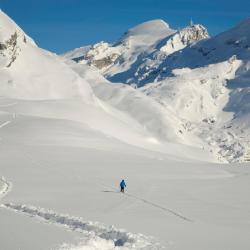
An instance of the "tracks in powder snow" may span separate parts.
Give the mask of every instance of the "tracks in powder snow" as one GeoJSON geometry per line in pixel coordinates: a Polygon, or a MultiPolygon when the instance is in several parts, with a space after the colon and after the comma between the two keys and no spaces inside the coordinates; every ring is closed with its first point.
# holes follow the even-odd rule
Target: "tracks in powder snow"
{"type": "Polygon", "coordinates": [[[156,208],[160,209],[173,215],[181,219],[189,222],[193,222],[194,221],[190,219],[173,210],[162,206],[147,200],[143,198],[138,197],[134,195],[127,193],[124,194],[130,197],[134,198],[143,202],[156,208]]]}
{"type": "MultiPolygon", "coordinates": [[[[190,222],[194,222],[193,220],[184,216],[177,212],[172,209],[164,207],[160,205],[145,199],[131,194],[126,192],[122,194],[132,198],[143,202],[149,205],[159,209],[175,216],[185,221],[190,222]]],[[[102,184],[103,186],[108,188],[112,190],[112,192],[117,192],[117,189],[113,187],[112,187],[102,184]]],[[[105,192],[109,192],[111,191],[107,191],[105,192]]]]}
{"type": "MultiPolygon", "coordinates": [[[[69,215],[57,213],[53,211],[42,208],[29,205],[22,204],[8,203],[0,204],[0,208],[6,209],[32,217],[44,222],[60,226],[62,226],[68,230],[77,232],[82,233],[85,243],[83,243],[83,246],[87,246],[91,242],[98,242],[102,241],[100,248],[94,248],[97,249],[102,249],[103,244],[110,247],[106,249],[116,249],[117,246],[120,250],[124,249],[153,250],[157,250],[164,249],[160,245],[153,240],[141,234],[134,234],[121,230],[117,229],[113,226],[104,226],[103,224],[95,222],[85,222],[82,218],[69,216],[69,215]]],[[[0,180],[0,201],[11,189],[12,185],[2,177],[0,180]]]]}
{"type": "MultiPolygon", "coordinates": [[[[54,212],[54,211],[42,208],[29,205],[11,203],[1,204],[1,199],[11,190],[12,186],[3,176],[0,180],[0,208],[9,210],[35,218],[41,221],[59,226],[64,226],[67,230],[76,231],[82,233],[88,242],[89,240],[98,241],[99,239],[104,240],[107,244],[112,245],[112,249],[118,247],[119,249],[156,250],[165,249],[157,243],[152,239],[141,234],[134,234],[121,230],[117,229],[113,226],[104,226],[103,224],[95,222],[87,222],[80,218],[54,212]]],[[[187,218],[167,208],[161,206],[154,203],[127,193],[125,195],[132,197],[135,199],[140,200],[150,205],[173,214],[178,217],[182,219],[188,221],[192,221],[187,218]]],[[[0,124],[0,129],[10,124],[14,120],[16,119],[16,114],[12,113],[13,118],[0,124]]],[[[1,107],[12,106],[18,103],[12,103],[10,104],[2,105],[1,107]]]]}
{"type": "Polygon", "coordinates": [[[0,128],[2,128],[6,126],[11,123],[11,121],[7,121],[3,123],[1,125],[0,123],[0,128]]]}
{"type": "MultiPolygon", "coordinates": [[[[124,249],[157,250],[164,249],[160,245],[150,238],[146,237],[141,234],[134,234],[121,230],[117,229],[113,226],[104,226],[103,224],[95,222],[85,222],[82,218],[69,216],[69,215],[57,213],[53,211],[42,208],[29,205],[22,204],[8,203],[0,204],[0,208],[9,210],[26,215],[47,223],[53,224],[58,226],[62,226],[68,230],[77,232],[82,233],[84,241],[87,243],[83,243],[83,246],[87,246],[91,242],[98,242],[102,241],[102,245],[98,249],[102,249],[103,244],[110,247],[106,249],[116,249],[118,246],[120,250],[124,249]]],[[[11,189],[12,185],[8,182],[2,177],[0,180],[0,201],[11,189]]]]}
{"type": "MultiPolygon", "coordinates": [[[[80,247],[88,247],[96,249],[112,249],[118,249],[116,248],[127,250],[131,249],[144,250],[158,250],[165,249],[152,239],[141,234],[133,234],[125,231],[117,229],[113,226],[104,226],[103,224],[95,222],[87,222],[80,218],[58,213],[53,211],[42,208],[29,205],[21,204],[9,203],[1,204],[1,200],[12,188],[12,184],[3,177],[0,180],[0,208],[5,209],[29,216],[43,222],[63,227],[71,231],[75,231],[81,233],[83,237],[83,241],[81,243],[80,247]]],[[[10,120],[9,122],[5,122],[3,126],[5,126],[11,122],[10,120]]],[[[70,249],[70,247],[66,249],[70,249]]]]}
{"type": "Polygon", "coordinates": [[[23,205],[11,203],[6,203],[0,207],[30,216],[45,222],[57,225],[62,226],[72,231],[76,231],[81,233],[85,236],[88,241],[92,239],[98,241],[98,239],[104,240],[113,246],[113,248],[117,247],[121,250],[123,246],[126,249],[139,249],[156,250],[163,249],[162,247],[154,242],[150,239],[140,234],[135,234],[129,233],[125,231],[116,229],[114,226],[105,226],[99,223],[89,222],[84,221],[80,218],[76,217],[72,217],[68,215],[62,214],[57,213],[51,210],[47,210],[43,208],[36,207],[28,205],[23,205]]]}

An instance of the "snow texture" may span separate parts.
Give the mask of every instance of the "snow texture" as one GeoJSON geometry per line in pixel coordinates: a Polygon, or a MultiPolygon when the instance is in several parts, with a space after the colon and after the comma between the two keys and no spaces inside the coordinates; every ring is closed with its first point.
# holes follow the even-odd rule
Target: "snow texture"
{"type": "Polygon", "coordinates": [[[91,249],[94,245],[96,249],[137,249],[154,250],[163,249],[156,243],[150,242],[150,239],[148,239],[142,235],[138,235],[132,234],[122,230],[117,230],[114,226],[106,227],[99,223],[89,222],[85,222],[80,218],[72,217],[68,215],[58,214],[53,211],[28,205],[23,205],[8,203],[1,206],[5,208],[31,216],[46,222],[55,224],[66,227],[70,230],[85,233],[86,243],[84,243],[83,249],[91,249]]]}

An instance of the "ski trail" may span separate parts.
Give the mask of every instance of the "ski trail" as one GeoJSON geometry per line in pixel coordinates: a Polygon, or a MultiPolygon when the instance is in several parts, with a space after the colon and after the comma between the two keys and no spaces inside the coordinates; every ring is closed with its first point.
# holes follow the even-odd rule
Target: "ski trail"
{"type": "MultiPolygon", "coordinates": [[[[141,198],[139,197],[126,192],[125,192],[121,195],[125,195],[133,198],[137,200],[139,200],[149,205],[157,208],[162,210],[163,211],[167,212],[183,220],[190,222],[194,222],[193,220],[188,218],[185,216],[184,216],[177,212],[172,209],[164,207],[160,205],[150,201],[143,198],[141,198]]],[[[102,184],[104,186],[113,190],[117,192],[117,188],[116,190],[114,187],[112,187],[102,184]]]]}
{"type": "MultiPolygon", "coordinates": [[[[14,106],[18,104],[18,102],[13,102],[15,103],[1,104],[0,103],[0,108],[3,107],[7,107],[14,106]]],[[[1,123],[0,128],[2,128],[6,126],[12,122],[11,120],[7,120],[9,121],[5,121],[2,125],[1,123]]],[[[12,113],[12,119],[15,120],[16,118],[16,113],[14,113],[16,112],[12,113]]]]}
{"type": "Polygon", "coordinates": [[[11,123],[11,121],[8,121],[4,122],[4,123],[0,125],[0,128],[2,128],[6,126],[11,123]]]}
{"type": "Polygon", "coordinates": [[[89,241],[90,239],[97,240],[105,240],[108,244],[112,243],[114,248],[117,247],[121,248],[119,247],[126,247],[126,249],[140,249],[155,250],[164,249],[160,245],[156,243],[151,239],[141,234],[134,234],[121,230],[116,229],[114,226],[104,226],[103,224],[95,222],[87,222],[78,217],[72,217],[68,215],[62,214],[57,213],[51,210],[47,210],[43,208],[27,205],[21,204],[8,203],[1,205],[1,207],[30,216],[45,222],[65,227],[69,230],[83,233],[89,241]]]}
{"type": "Polygon", "coordinates": [[[181,219],[189,222],[193,222],[194,221],[178,213],[173,210],[162,206],[147,200],[143,198],[140,198],[134,195],[127,193],[123,193],[126,195],[130,197],[132,197],[138,200],[142,200],[141,201],[152,206],[160,209],[167,212],[172,214],[176,216],[177,217],[181,218],[181,219]]]}

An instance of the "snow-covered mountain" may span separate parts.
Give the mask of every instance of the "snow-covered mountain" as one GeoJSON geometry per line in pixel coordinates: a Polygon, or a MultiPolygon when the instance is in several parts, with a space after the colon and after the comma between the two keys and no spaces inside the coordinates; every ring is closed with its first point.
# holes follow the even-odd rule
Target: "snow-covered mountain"
{"type": "Polygon", "coordinates": [[[158,73],[154,78],[155,84],[149,84],[141,89],[148,95],[153,97],[159,102],[168,107],[174,107],[188,123],[192,124],[191,129],[203,139],[215,153],[230,161],[239,160],[243,161],[249,159],[250,137],[249,138],[250,118],[250,113],[249,109],[250,101],[250,85],[249,81],[250,49],[249,50],[250,39],[249,18],[235,27],[214,37],[202,41],[175,53],[154,64],[158,73]]]}
{"type": "MultiPolygon", "coordinates": [[[[214,37],[210,38],[206,29],[201,25],[194,24],[177,31],[170,29],[168,25],[160,20],[146,22],[131,29],[114,44],[109,44],[104,42],[67,53],[63,57],[76,61],[79,65],[88,64],[98,69],[106,79],[114,83],[121,82],[138,87],[137,91],[142,92],[162,106],[164,115],[161,117],[166,117],[173,122],[167,122],[168,126],[160,126],[162,131],[171,131],[176,134],[179,142],[205,148],[212,152],[222,161],[243,161],[249,159],[249,129],[250,125],[249,110],[250,101],[249,90],[250,41],[249,18],[235,27],[214,37]]],[[[113,99],[115,95],[111,95],[109,102],[113,99]]],[[[107,94],[107,90],[101,91],[107,94]]]]}
{"type": "MultiPolygon", "coordinates": [[[[249,151],[249,86],[248,82],[249,70],[249,39],[247,31],[249,20],[243,22],[234,28],[215,37],[209,38],[207,31],[202,25],[191,25],[178,31],[172,30],[163,20],[153,20],[139,25],[129,30],[114,45],[102,42],[92,46],[83,47],[67,53],[61,58],[54,54],[38,48],[34,41],[25,34],[14,22],[2,12],[0,20],[2,25],[0,46],[1,52],[0,64],[1,92],[3,96],[14,98],[37,99],[79,98],[109,117],[128,122],[141,134],[145,134],[149,140],[159,143],[171,142],[194,146],[211,152],[222,161],[243,161],[248,159],[249,151]],[[108,80],[115,81],[119,79],[123,82],[113,86],[108,80]],[[138,89],[131,88],[123,83],[138,85],[138,89]]],[[[127,141],[126,136],[113,133],[110,126],[110,133],[117,138],[127,141]]],[[[98,123],[98,129],[104,130],[98,123]]]]}
{"type": "Polygon", "coordinates": [[[208,37],[207,30],[201,25],[191,25],[178,31],[171,29],[168,24],[161,20],[153,20],[141,24],[127,31],[118,41],[113,44],[109,44],[105,42],[101,42],[94,45],[80,48],[69,52],[63,55],[65,58],[73,60],[80,63],[87,63],[98,68],[107,79],[113,82],[120,82],[140,85],[148,81],[149,77],[151,81],[150,61],[159,61],[161,57],[165,57],[190,45],[208,37]],[[146,69],[142,69],[145,65],[146,69]]]}
{"type": "Polygon", "coordinates": [[[6,96],[14,98],[39,99],[49,99],[80,97],[86,102],[93,102],[93,93],[88,83],[63,63],[58,56],[37,47],[33,40],[26,35],[12,20],[1,11],[0,12],[0,81],[1,83],[0,88],[1,96],[6,96]]]}
{"type": "MultiPolygon", "coordinates": [[[[26,35],[8,16],[1,12],[0,19],[0,24],[5,28],[1,30],[1,62],[0,75],[1,83],[0,88],[2,97],[7,98],[12,98],[13,100],[24,99],[24,102],[18,101],[20,107],[15,110],[21,115],[36,115],[38,114],[43,117],[56,117],[62,119],[68,119],[83,123],[90,127],[126,143],[144,148],[148,148],[168,154],[179,154],[167,146],[166,142],[187,144],[185,136],[179,137],[179,120],[171,111],[167,111],[157,102],[141,93],[129,86],[122,84],[117,88],[113,86],[98,72],[87,65],[78,64],[44,50],[38,47],[33,40],[26,35]],[[32,99],[32,108],[25,102],[32,99]],[[117,94],[112,101],[109,97],[117,94]]],[[[186,148],[187,153],[186,157],[196,158],[195,153],[191,156],[186,148]]],[[[134,36],[138,33],[137,28],[130,31],[134,36]]],[[[148,37],[148,41],[153,41],[156,37],[148,37]]],[[[142,31],[145,25],[143,25],[138,29],[142,31]]],[[[161,29],[156,32],[161,34],[161,29]]],[[[133,41],[138,41],[141,39],[135,39],[133,41]]],[[[204,157],[208,160],[215,160],[204,157]]],[[[164,28],[166,24],[161,24],[164,28]]],[[[148,36],[145,33],[144,38],[148,36]]]]}

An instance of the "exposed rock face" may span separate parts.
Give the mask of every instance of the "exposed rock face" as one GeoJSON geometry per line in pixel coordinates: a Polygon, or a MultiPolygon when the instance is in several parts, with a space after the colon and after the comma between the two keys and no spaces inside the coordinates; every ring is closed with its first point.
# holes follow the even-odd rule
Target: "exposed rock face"
{"type": "Polygon", "coordinates": [[[165,54],[170,54],[174,52],[182,49],[194,43],[207,38],[209,37],[207,30],[204,26],[198,24],[196,25],[189,26],[181,30],[174,34],[170,37],[166,39],[166,43],[160,49],[160,51],[167,53],[165,54]]]}
{"type": "Polygon", "coordinates": [[[17,31],[15,31],[10,37],[9,39],[3,42],[0,42],[0,56],[1,66],[5,67],[9,67],[14,63],[21,51],[21,49],[19,45],[20,41],[22,43],[26,43],[26,39],[25,35],[20,33],[17,31]]]}
{"type": "Polygon", "coordinates": [[[18,36],[16,31],[6,43],[7,45],[7,49],[9,53],[10,57],[9,63],[8,63],[7,67],[10,67],[11,65],[16,59],[18,55],[18,53],[20,50],[20,49],[17,45],[17,40],[18,36]]]}
{"type": "Polygon", "coordinates": [[[115,61],[118,57],[118,55],[116,54],[111,54],[111,55],[98,60],[94,60],[90,63],[99,69],[107,68],[109,66],[115,62],[115,61]]]}
{"type": "Polygon", "coordinates": [[[119,51],[114,47],[109,44],[104,42],[100,42],[92,46],[87,53],[83,56],[82,60],[87,60],[88,64],[96,67],[101,70],[105,69],[114,63],[116,60],[120,55],[119,51]]]}
{"type": "Polygon", "coordinates": [[[36,46],[35,42],[23,32],[23,30],[13,21],[4,13],[0,10],[0,69],[5,67],[9,68],[16,60],[20,55],[23,49],[26,44],[29,44],[33,46],[36,46]]]}

